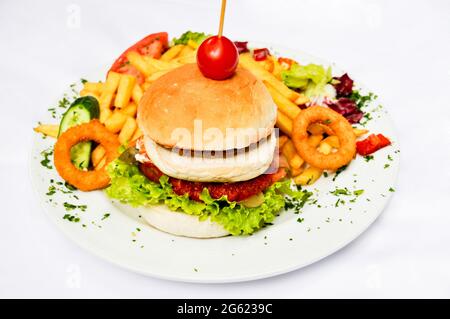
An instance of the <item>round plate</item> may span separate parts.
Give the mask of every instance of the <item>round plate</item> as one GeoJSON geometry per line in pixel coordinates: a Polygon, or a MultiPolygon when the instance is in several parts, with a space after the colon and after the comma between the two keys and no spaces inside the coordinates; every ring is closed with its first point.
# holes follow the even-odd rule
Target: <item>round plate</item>
{"type": "MultiPolygon", "coordinates": [[[[372,118],[365,126],[370,132],[383,134],[391,139],[393,145],[377,151],[371,160],[359,156],[339,175],[332,174],[322,178],[308,189],[313,192],[314,202],[305,206],[300,214],[285,210],[271,225],[249,237],[227,237],[215,239],[196,239],[177,237],[157,230],[147,225],[133,208],[113,204],[102,191],[86,193],[67,189],[55,170],[52,162],[52,155],[47,156],[50,162],[45,161],[46,150],[51,150],[55,139],[36,136],[30,159],[30,173],[33,185],[48,216],[67,237],[94,254],[115,264],[133,271],[155,277],[173,280],[191,282],[216,283],[247,281],[282,274],[311,264],[337,251],[359,236],[379,216],[392,194],[397,175],[399,159],[399,148],[393,125],[386,111],[377,98],[367,108],[372,118]],[[347,188],[352,194],[336,196],[331,191],[347,188]],[[354,190],[365,190],[358,196],[353,194],[354,190]]],[[[277,55],[291,57],[303,64],[309,63],[330,64],[304,53],[271,48],[277,55]]],[[[49,114],[42,122],[51,123],[57,121],[49,114]]],[[[332,64],[334,76],[344,73],[332,64]]],[[[364,93],[368,93],[356,80],[355,84],[364,93]]],[[[262,44],[249,43],[252,48],[262,44]]]]}

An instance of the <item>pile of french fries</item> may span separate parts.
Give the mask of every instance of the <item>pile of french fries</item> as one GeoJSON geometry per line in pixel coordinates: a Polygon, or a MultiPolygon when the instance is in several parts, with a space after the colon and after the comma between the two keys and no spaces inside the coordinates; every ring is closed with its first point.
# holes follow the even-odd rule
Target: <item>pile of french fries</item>
{"type": "MultiPolygon", "coordinates": [[[[89,95],[98,99],[100,108],[100,120],[108,130],[118,135],[119,141],[123,146],[141,137],[142,133],[136,123],[137,106],[144,92],[156,79],[170,71],[184,64],[196,62],[196,51],[199,45],[191,40],[185,45],[179,44],[171,47],[158,59],[141,55],[133,50],[127,54],[128,62],[143,75],[145,80],[141,83],[132,75],[109,72],[105,82],[86,82],[80,93],[81,96],[89,95]]],[[[239,65],[250,71],[265,84],[278,108],[276,125],[283,134],[279,140],[279,148],[282,160],[286,165],[296,184],[303,185],[311,185],[323,174],[322,170],[308,165],[298,154],[291,139],[292,129],[292,122],[301,111],[300,106],[309,102],[308,97],[287,87],[281,80],[281,72],[291,66],[274,56],[269,56],[263,61],[255,61],[250,52],[240,54],[239,65]]],[[[308,128],[310,135],[310,143],[323,153],[328,154],[339,147],[339,140],[337,136],[331,135],[327,127],[319,124],[313,124],[308,128]]],[[[95,169],[100,169],[104,166],[106,161],[104,148],[99,144],[92,152],[92,163],[95,169]]],[[[58,125],[40,125],[34,130],[49,136],[57,137],[58,131],[58,125]]],[[[355,129],[355,134],[359,136],[366,134],[366,130],[355,129]]]]}

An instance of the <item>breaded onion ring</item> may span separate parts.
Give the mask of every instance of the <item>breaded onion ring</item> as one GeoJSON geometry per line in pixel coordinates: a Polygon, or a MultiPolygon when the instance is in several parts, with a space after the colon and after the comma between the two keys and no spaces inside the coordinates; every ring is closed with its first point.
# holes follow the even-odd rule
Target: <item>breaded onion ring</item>
{"type": "Polygon", "coordinates": [[[356,137],[349,122],[341,115],[329,108],[318,106],[312,106],[301,111],[295,119],[293,124],[292,139],[295,146],[300,156],[309,164],[320,169],[335,170],[349,163],[354,157],[356,153],[356,137]],[[340,146],[337,152],[331,153],[327,155],[321,153],[313,146],[309,145],[308,140],[308,134],[307,129],[309,124],[319,122],[328,126],[339,138],[340,146]]]}
{"type": "Polygon", "coordinates": [[[106,171],[106,165],[119,156],[118,148],[120,147],[117,136],[109,131],[97,120],[93,120],[88,123],[72,127],[59,136],[54,148],[54,160],[56,169],[61,177],[70,184],[83,191],[90,191],[103,188],[109,185],[110,179],[106,171]],[[95,141],[104,147],[106,151],[106,163],[101,170],[83,171],[75,167],[71,160],[71,148],[78,143],[87,141],[95,141]]]}

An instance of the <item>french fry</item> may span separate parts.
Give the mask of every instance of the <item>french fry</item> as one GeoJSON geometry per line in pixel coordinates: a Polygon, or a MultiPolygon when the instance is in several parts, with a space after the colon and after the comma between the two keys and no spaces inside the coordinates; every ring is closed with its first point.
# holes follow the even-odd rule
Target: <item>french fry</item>
{"type": "Polygon", "coordinates": [[[353,128],[354,134],[355,132],[356,137],[359,137],[364,135],[368,133],[369,131],[367,129],[363,129],[353,128]]]}
{"type": "Polygon", "coordinates": [[[92,151],[91,156],[91,160],[94,167],[97,167],[98,165],[105,156],[106,152],[105,148],[101,145],[99,145],[92,151]]]}
{"type": "Polygon", "coordinates": [[[151,81],[147,79],[145,80],[147,81],[142,84],[142,88],[144,91],[148,89],[152,83],[154,81],[151,81]]]}
{"type": "Polygon", "coordinates": [[[273,72],[274,68],[274,64],[273,59],[267,58],[265,60],[259,61],[255,61],[266,70],[271,73],[273,72]]]}
{"type": "Polygon", "coordinates": [[[118,133],[122,129],[126,122],[128,117],[120,110],[115,110],[112,114],[104,123],[106,128],[110,131],[114,133],[118,133]]]}
{"type": "Polygon", "coordinates": [[[294,100],[295,104],[299,105],[303,105],[309,102],[310,101],[308,97],[307,96],[303,94],[299,94],[299,95],[295,101],[294,100]]]}
{"type": "Polygon", "coordinates": [[[335,148],[339,148],[340,144],[339,139],[336,135],[332,135],[325,138],[321,143],[326,143],[330,145],[331,147],[335,148]]]}
{"type": "Polygon", "coordinates": [[[290,137],[291,137],[292,131],[292,122],[290,118],[286,115],[278,110],[277,113],[277,117],[276,124],[279,129],[284,133],[290,137]]]}
{"type": "Polygon", "coordinates": [[[41,124],[34,128],[35,133],[36,132],[41,133],[47,136],[53,137],[56,138],[58,137],[59,127],[59,125],[43,124],[41,124]]]}
{"type": "Polygon", "coordinates": [[[318,148],[316,149],[321,153],[326,155],[330,153],[331,153],[333,147],[329,144],[323,140],[324,141],[321,141],[318,148]]]}
{"type": "Polygon", "coordinates": [[[143,134],[139,127],[137,127],[136,130],[131,138],[131,141],[135,141],[136,140],[142,136],[143,136],[143,134]]]}
{"type": "Polygon", "coordinates": [[[295,147],[292,141],[288,140],[285,144],[282,149],[282,153],[286,158],[291,168],[295,168],[297,169],[301,167],[304,162],[302,158],[297,154],[295,147]]]}
{"type": "Polygon", "coordinates": [[[313,123],[309,125],[307,129],[309,133],[310,133],[313,135],[317,135],[324,134],[333,135],[334,133],[329,127],[323,124],[319,123],[313,123]]]}
{"type": "Polygon", "coordinates": [[[131,117],[127,117],[127,119],[121,130],[119,134],[119,142],[123,145],[129,142],[131,139],[136,129],[137,125],[136,121],[135,119],[131,117]]]}
{"type": "Polygon", "coordinates": [[[282,82],[276,78],[273,74],[269,72],[260,65],[253,58],[249,53],[241,53],[240,56],[239,62],[241,66],[247,69],[254,74],[254,75],[265,83],[268,83],[283,95],[287,98],[292,101],[296,101],[299,97],[303,96],[301,94],[290,89],[282,82]]]}
{"type": "Polygon", "coordinates": [[[89,95],[90,92],[88,90],[84,89],[82,89],[79,93],[81,97],[83,97],[89,95]]]}
{"type": "Polygon", "coordinates": [[[133,66],[145,76],[148,76],[154,72],[158,70],[156,68],[147,62],[142,55],[135,51],[129,51],[131,52],[127,53],[127,57],[131,65],[133,66]]]}
{"type": "Polygon", "coordinates": [[[292,168],[291,167],[290,172],[293,177],[297,176],[303,172],[304,170],[303,166],[299,167],[301,168],[292,168]]]}
{"type": "Polygon", "coordinates": [[[196,42],[190,39],[189,39],[187,43],[187,45],[194,49],[197,49],[199,46],[200,45],[196,42]]]}
{"type": "Polygon", "coordinates": [[[191,63],[196,63],[196,54],[194,50],[192,53],[188,53],[177,58],[176,61],[178,63],[181,65],[191,63]]]}
{"type": "Polygon", "coordinates": [[[291,119],[295,119],[300,112],[301,111],[299,107],[294,103],[277,91],[272,85],[268,84],[266,84],[266,86],[279,110],[286,115],[291,119]]]}
{"type": "Polygon", "coordinates": [[[121,112],[128,116],[135,117],[137,112],[137,104],[133,102],[130,102],[127,106],[121,109],[121,112]]]}
{"type": "Polygon", "coordinates": [[[134,76],[126,74],[123,74],[121,77],[118,88],[116,97],[114,102],[114,106],[118,108],[124,108],[129,103],[132,93],[132,91],[134,87],[136,82],[136,78],[134,76]]]}
{"type": "Polygon", "coordinates": [[[177,45],[175,45],[168,49],[160,58],[161,61],[170,61],[179,55],[182,50],[185,46],[181,44],[177,45]]]}
{"type": "Polygon", "coordinates": [[[295,184],[300,185],[310,185],[317,181],[321,176],[323,171],[317,168],[310,166],[305,169],[302,173],[294,178],[294,180],[295,184]]]}
{"type": "Polygon", "coordinates": [[[194,49],[191,47],[187,45],[183,46],[183,47],[181,51],[178,55],[178,57],[183,57],[194,54],[195,49],[194,49]]]}
{"type": "Polygon", "coordinates": [[[80,96],[82,97],[87,96],[91,96],[97,99],[98,100],[100,100],[100,97],[96,92],[88,91],[84,89],[83,88],[80,92],[80,96]]]}
{"type": "Polygon", "coordinates": [[[320,143],[322,141],[323,137],[322,135],[310,135],[308,139],[308,144],[314,147],[317,147],[320,143]]]}
{"type": "Polygon", "coordinates": [[[155,69],[155,73],[158,70],[162,71],[163,70],[171,70],[182,65],[177,61],[176,60],[170,61],[163,61],[153,58],[149,56],[143,56],[142,58],[153,68],[155,69]]]}
{"type": "Polygon", "coordinates": [[[283,135],[284,136],[280,136],[278,140],[278,146],[280,150],[282,149],[284,145],[289,139],[287,136],[283,135]]]}
{"type": "Polygon", "coordinates": [[[172,70],[168,69],[165,69],[167,70],[161,70],[154,73],[148,77],[146,78],[146,82],[152,82],[154,81],[163,75],[172,70]]]}
{"type": "Polygon", "coordinates": [[[97,165],[98,166],[94,166],[94,170],[99,170],[103,168],[105,166],[106,162],[106,157],[107,156],[103,157],[97,165]]]}
{"type": "Polygon", "coordinates": [[[83,89],[87,91],[97,93],[99,96],[103,90],[103,88],[104,84],[100,82],[85,82],[84,85],[83,89]]]}
{"type": "Polygon", "coordinates": [[[105,83],[103,87],[103,90],[99,99],[100,113],[100,123],[104,123],[108,117],[109,118],[112,112],[110,108],[116,91],[119,85],[120,80],[121,76],[119,73],[113,72],[109,72],[105,83]]]}
{"type": "Polygon", "coordinates": [[[108,74],[106,81],[104,84],[103,88],[103,92],[115,93],[119,85],[121,74],[111,71],[108,74]]]}
{"type": "Polygon", "coordinates": [[[281,66],[277,59],[273,56],[269,56],[268,58],[272,60],[273,64],[273,68],[272,73],[277,79],[281,81],[282,80],[281,76],[281,72],[284,70],[281,67],[281,66]]]}
{"type": "Polygon", "coordinates": [[[137,82],[133,88],[131,97],[133,101],[137,104],[138,104],[143,95],[143,91],[139,84],[137,82]]]}

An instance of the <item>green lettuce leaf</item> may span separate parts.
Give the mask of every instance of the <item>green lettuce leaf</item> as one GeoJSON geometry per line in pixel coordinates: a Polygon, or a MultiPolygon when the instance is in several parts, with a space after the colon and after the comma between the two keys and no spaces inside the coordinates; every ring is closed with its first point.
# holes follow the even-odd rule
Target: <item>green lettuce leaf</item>
{"type": "Polygon", "coordinates": [[[178,38],[174,38],[173,41],[173,45],[182,44],[186,45],[190,39],[198,44],[200,44],[210,35],[208,35],[204,33],[188,31],[184,33],[178,38]]]}
{"type": "Polygon", "coordinates": [[[187,214],[196,216],[201,220],[209,219],[220,224],[233,235],[246,235],[251,234],[273,221],[285,204],[285,194],[293,198],[301,199],[306,192],[291,190],[289,180],[275,183],[264,192],[264,202],[259,207],[251,208],[246,207],[236,202],[230,202],[224,197],[217,199],[213,199],[205,188],[200,197],[203,202],[194,201],[189,199],[187,194],[182,196],[175,194],[167,176],[163,175],[160,179],[160,183],[155,183],[146,178],[135,165],[125,163],[119,160],[115,160],[106,168],[111,179],[111,184],[106,190],[106,194],[111,198],[116,199],[125,204],[136,206],[152,205],[164,203],[171,211],[181,211],[187,214]]]}
{"type": "Polygon", "coordinates": [[[322,65],[311,64],[305,65],[293,64],[289,70],[283,71],[281,75],[283,81],[288,87],[296,89],[300,89],[304,91],[305,95],[310,97],[320,95],[325,92],[325,85],[332,80],[331,67],[328,67],[326,70],[322,65]]]}

